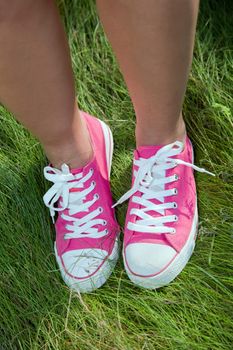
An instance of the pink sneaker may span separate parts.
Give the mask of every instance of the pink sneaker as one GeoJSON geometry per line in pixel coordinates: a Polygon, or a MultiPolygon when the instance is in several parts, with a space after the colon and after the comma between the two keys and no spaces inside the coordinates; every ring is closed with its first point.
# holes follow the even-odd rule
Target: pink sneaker
{"type": "Polygon", "coordinates": [[[164,146],[151,146],[139,147],[134,154],[134,158],[132,188],[118,201],[116,205],[130,198],[126,220],[123,253],[125,268],[130,279],[137,285],[150,289],[155,289],[168,284],[180,273],[187,263],[194,249],[198,223],[197,200],[195,181],[193,173],[193,169],[213,175],[204,169],[193,165],[193,151],[191,142],[187,136],[184,144],[178,141],[164,146]]]}
{"type": "Polygon", "coordinates": [[[112,200],[109,181],[113,149],[113,141],[111,132],[108,126],[103,122],[91,116],[86,113],[82,112],[82,116],[86,121],[92,143],[94,154],[93,160],[89,164],[82,168],[76,169],[71,169],[65,164],[62,165],[61,170],[56,169],[51,166],[44,167],[44,174],[46,179],[54,183],[52,187],[46,193],[43,198],[45,204],[49,209],[54,222],[55,210],[59,214],[55,224],[56,232],[55,252],[57,261],[63,278],[66,284],[71,288],[80,292],[90,292],[103,285],[112,272],[118,258],[118,237],[119,229],[112,207],[112,200]]]}

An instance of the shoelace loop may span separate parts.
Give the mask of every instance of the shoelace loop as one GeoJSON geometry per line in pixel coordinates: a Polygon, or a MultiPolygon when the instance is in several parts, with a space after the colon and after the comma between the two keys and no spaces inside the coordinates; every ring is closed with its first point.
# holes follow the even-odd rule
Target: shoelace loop
{"type": "Polygon", "coordinates": [[[83,177],[83,173],[74,174],[70,173],[69,168],[66,164],[63,164],[60,170],[47,165],[44,169],[44,175],[46,179],[53,183],[52,187],[47,191],[43,198],[45,204],[50,210],[50,214],[54,224],[55,222],[54,218],[56,210],[58,212],[67,209],[69,210],[69,215],[61,214],[62,218],[68,222],[70,222],[70,225],[66,225],[67,230],[72,232],[65,234],[64,239],[75,238],[79,238],[83,237],[83,234],[88,234],[88,237],[93,238],[99,238],[107,234],[107,229],[99,232],[97,228],[93,226],[100,224],[104,226],[106,225],[106,221],[97,217],[103,212],[102,206],[90,212],[90,208],[99,198],[99,194],[94,194],[93,199],[89,201],[83,202],[87,195],[93,191],[95,187],[95,183],[93,180],[90,186],[84,190],[85,182],[91,178],[93,174],[93,169],[90,169],[88,173],[83,177]],[[71,216],[80,212],[87,212],[87,214],[80,219],[71,216]],[[70,189],[83,189],[82,191],[78,191],[70,192],[70,189]],[[55,205],[62,196],[62,200],[59,204],[59,208],[55,205]]]}
{"type": "Polygon", "coordinates": [[[176,194],[177,190],[175,189],[164,190],[163,186],[178,179],[176,174],[169,177],[165,175],[166,170],[171,169],[180,164],[190,167],[197,171],[209,174],[215,176],[214,174],[193,164],[177,158],[170,158],[181,153],[184,147],[182,142],[176,141],[176,142],[166,145],[159,149],[155,155],[147,159],[141,158],[138,160],[134,160],[134,164],[138,167],[138,170],[134,172],[135,179],[132,188],[123,195],[113,206],[114,207],[122,203],[133,196],[132,200],[135,203],[139,204],[144,207],[140,209],[132,209],[130,214],[134,214],[140,218],[136,223],[128,222],[128,229],[139,232],[162,233],[175,233],[173,228],[164,226],[167,223],[177,221],[177,215],[164,216],[164,209],[174,208],[177,206],[175,202],[164,203],[164,198],[176,194]],[[155,211],[163,215],[156,218],[148,214],[149,211],[155,211]],[[142,193],[141,198],[133,195],[138,191],[142,193]],[[157,199],[162,204],[155,204],[150,200],[157,199]]]}

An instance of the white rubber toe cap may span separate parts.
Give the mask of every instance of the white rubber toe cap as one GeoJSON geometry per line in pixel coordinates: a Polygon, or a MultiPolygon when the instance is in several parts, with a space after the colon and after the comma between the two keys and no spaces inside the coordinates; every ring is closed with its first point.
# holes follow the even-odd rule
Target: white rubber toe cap
{"type": "Polygon", "coordinates": [[[69,251],[63,254],[62,257],[65,272],[73,277],[78,278],[87,278],[96,272],[101,265],[108,254],[106,251],[99,249],[82,249],[69,251]]]}
{"type": "Polygon", "coordinates": [[[148,276],[157,274],[163,270],[171,261],[176,255],[176,251],[171,247],[159,244],[139,243],[130,244],[126,247],[125,254],[125,258],[127,266],[131,273],[142,276],[148,276]]]}
{"type": "Polygon", "coordinates": [[[107,257],[108,253],[106,251],[99,249],[83,249],[75,250],[67,252],[62,255],[62,260],[58,255],[56,247],[56,242],[54,247],[55,251],[56,259],[60,269],[62,277],[66,284],[74,291],[84,293],[88,293],[102,286],[106,281],[110,275],[117,261],[119,254],[119,242],[117,238],[110,256],[107,257]]]}

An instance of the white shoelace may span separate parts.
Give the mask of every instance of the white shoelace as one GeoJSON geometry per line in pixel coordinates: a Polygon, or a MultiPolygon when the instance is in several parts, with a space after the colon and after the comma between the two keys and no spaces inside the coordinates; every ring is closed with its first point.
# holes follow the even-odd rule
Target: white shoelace
{"type": "Polygon", "coordinates": [[[93,180],[89,187],[81,191],[70,192],[69,189],[83,189],[86,181],[90,179],[94,172],[92,168],[84,177],[82,173],[74,175],[70,173],[69,168],[66,164],[63,164],[60,170],[47,166],[44,169],[44,175],[46,179],[54,183],[52,187],[47,191],[43,198],[45,204],[50,210],[50,214],[54,223],[55,212],[62,211],[68,208],[68,216],[63,213],[60,216],[65,220],[71,223],[70,225],[66,225],[66,230],[72,231],[64,235],[64,239],[79,238],[83,238],[85,234],[90,238],[101,238],[109,232],[106,230],[99,231],[93,226],[100,224],[104,226],[108,223],[102,219],[98,219],[99,214],[103,211],[102,206],[92,211],[89,209],[99,198],[98,193],[94,194],[93,199],[90,201],[83,202],[87,195],[93,191],[95,187],[95,183],[93,180]],[[87,212],[87,214],[80,219],[71,216],[80,212],[87,212]],[[60,197],[62,197],[62,201],[59,208],[55,206],[60,197]]]}
{"type": "Polygon", "coordinates": [[[168,197],[178,193],[176,188],[164,190],[165,184],[167,184],[178,180],[178,176],[175,174],[172,176],[166,176],[166,170],[174,168],[180,164],[190,167],[200,172],[203,172],[214,176],[216,175],[202,168],[198,167],[191,163],[175,158],[176,159],[170,157],[180,154],[183,149],[183,143],[176,140],[176,142],[166,145],[158,150],[157,154],[147,159],[143,158],[139,158],[139,160],[134,160],[134,164],[138,166],[138,170],[134,172],[135,180],[132,188],[121,197],[114,206],[114,207],[130,198],[132,195],[132,202],[142,205],[140,209],[133,208],[129,213],[136,215],[139,219],[134,223],[128,222],[127,228],[132,231],[154,233],[169,233],[173,234],[176,232],[174,228],[166,226],[166,223],[177,221],[178,217],[175,215],[169,215],[165,216],[165,209],[177,208],[177,202],[171,202],[165,203],[165,197],[168,197]],[[147,212],[153,211],[162,214],[158,217],[154,217],[147,212]],[[142,193],[142,197],[135,196],[133,195],[138,191],[142,193]],[[161,204],[155,204],[150,201],[154,199],[158,200],[161,204]]]}

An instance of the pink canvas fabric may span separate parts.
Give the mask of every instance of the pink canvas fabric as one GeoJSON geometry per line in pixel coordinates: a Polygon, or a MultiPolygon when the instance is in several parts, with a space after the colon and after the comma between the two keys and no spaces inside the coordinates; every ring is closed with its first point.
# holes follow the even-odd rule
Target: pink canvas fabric
{"type": "MultiPolygon", "coordinates": [[[[196,187],[193,173],[193,169],[184,165],[180,165],[175,168],[167,170],[167,176],[171,176],[177,174],[179,178],[178,180],[165,185],[165,189],[177,188],[178,193],[172,196],[166,197],[164,202],[176,202],[178,207],[173,209],[165,209],[165,215],[177,215],[179,218],[177,222],[170,223],[166,223],[166,226],[174,227],[176,230],[176,234],[159,234],[135,233],[127,229],[127,223],[129,219],[132,222],[136,220],[136,216],[129,214],[132,208],[138,207],[135,203],[129,202],[126,220],[126,225],[124,239],[124,247],[131,243],[141,241],[154,244],[157,243],[171,246],[178,252],[181,250],[188,237],[191,227],[196,204],[196,187]]],[[[133,153],[136,160],[140,157],[148,159],[155,154],[162,146],[154,146],[150,147],[141,147],[133,153]]],[[[192,163],[192,146],[190,141],[187,136],[184,149],[178,156],[174,157],[192,163]]],[[[139,196],[143,195],[138,191],[135,195],[139,196]]],[[[159,204],[159,201],[153,200],[154,204],[159,204]]],[[[159,214],[149,212],[154,216],[158,216],[159,214]]]]}
{"type": "Polygon", "coordinates": [[[194,169],[199,171],[208,173],[214,175],[203,169],[193,165],[193,151],[191,142],[187,135],[184,143],[176,141],[172,144],[163,146],[151,146],[139,147],[134,153],[134,159],[132,183],[132,187],[118,202],[118,204],[129,198],[129,201],[125,224],[123,254],[126,271],[131,279],[136,283],[147,288],[157,288],[170,282],[180,272],[187,262],[191,254],[194,247],[194,242],[197,230],[197,201],[196,188],[194,176],[194,169]],[[170,195],[165,195],[162,199],[158,200],[158,194],[161,190],[158,185],[153,188],[152,183],[157,181],[164,182],[162,191],[170,190],[170,195]],[[171,166],[160,176],[156,170],[161,164],[171,166]],[[149,209],[155,205],[163,205],[170,204],[170,208],[162,209],[159,211],[149,209]],[[150,198],[146,200],[148,207],[142,204],[145,199],[144,191],[150,190],[150,198]],[[152,232],[156,226],[162,227],[163,232],[152,232]],[[145,177],[135,184],[140,174],[145,177]],[[144,220],[138,216],[139,211],[145,216],[144,220]],[[164,217],[169,217],[168,223],[162,221],[164,217]],[[150,230],[143,230],[143,226],[150,230]],[[159,225],[157,219],[161,218],[159,225]],[[193,235],[192,240],[190,240],[190,235],[193,235]],[[167,180],[172,181],[166,184],[167,180]]]}
{"type": "MultiPolygon", "coordinates": [[[[64,199],[62,191],[68,183],[70,187],[68,196],[93,187],[92,191],[86,195],[82,202],[83,205],[88,202],[95,201],[88,210],[84,210],[71,215],[67,204],[63,210],[58,211],[58,216],[55,223],[56,233],[56,242],[55,244],[57,257],[63,269],[63,273],[72,278],[72,283],[74,280],[81,281],[93,277],[102,267],[111,255],[113,251],[119,232],[119,227],[115,218],[114,209],[112,209],[112,198],[110,188],[109,176],[111,164],[112,148],[111,132],[109,128],[102,122],[96,118],[82,111],[81,115],[84,119],[87,125],[94,154],[93,158],[84,168],[66,170],[68,174],[62,175],[62,171],[51,167],[45,168],[45,175],[47,179],[53,181],[53,175],[63,176],[61,179],[61,194],[58,200],[58,210],[64,207],[64,199]],[[96,269],[90,271],[80,276],[75,273],[70,272],[69,266],[66,266],[66,262],[63,257],[70,251],[72,257],[72,250],[77,256],[77,265],[79,255],[91,251],[90,255],[94,252],[104,251],[103,257],[96,265],[96,269]],[[83,217],[96,210],[100,213],[93,219],[99,221],[90,230],[96,229],[102,233],[100,238],[95,232],[94,239],[91,234],[83,232],[79,238],[74,238],[64,239],[68,234],[72,235],[67,226],[72,225],[72,222],[67,222],[63,216],[72,216],[73,218],[82,220],[83,217]],[[81,174],[83,180],[87,175],[88,179],[84,184],[84,188],[76,188],[77,181],[74,177],[81,174]],[[72,189],[72,181],[75,185],[72,189]]],[[[53,214],[56,210],[53,203],[54,193],[50,190],[44,197],[45,204],[50,208],[53,214]]],[[[58,181],[55,186],[60,186],[58,181]]]]}

